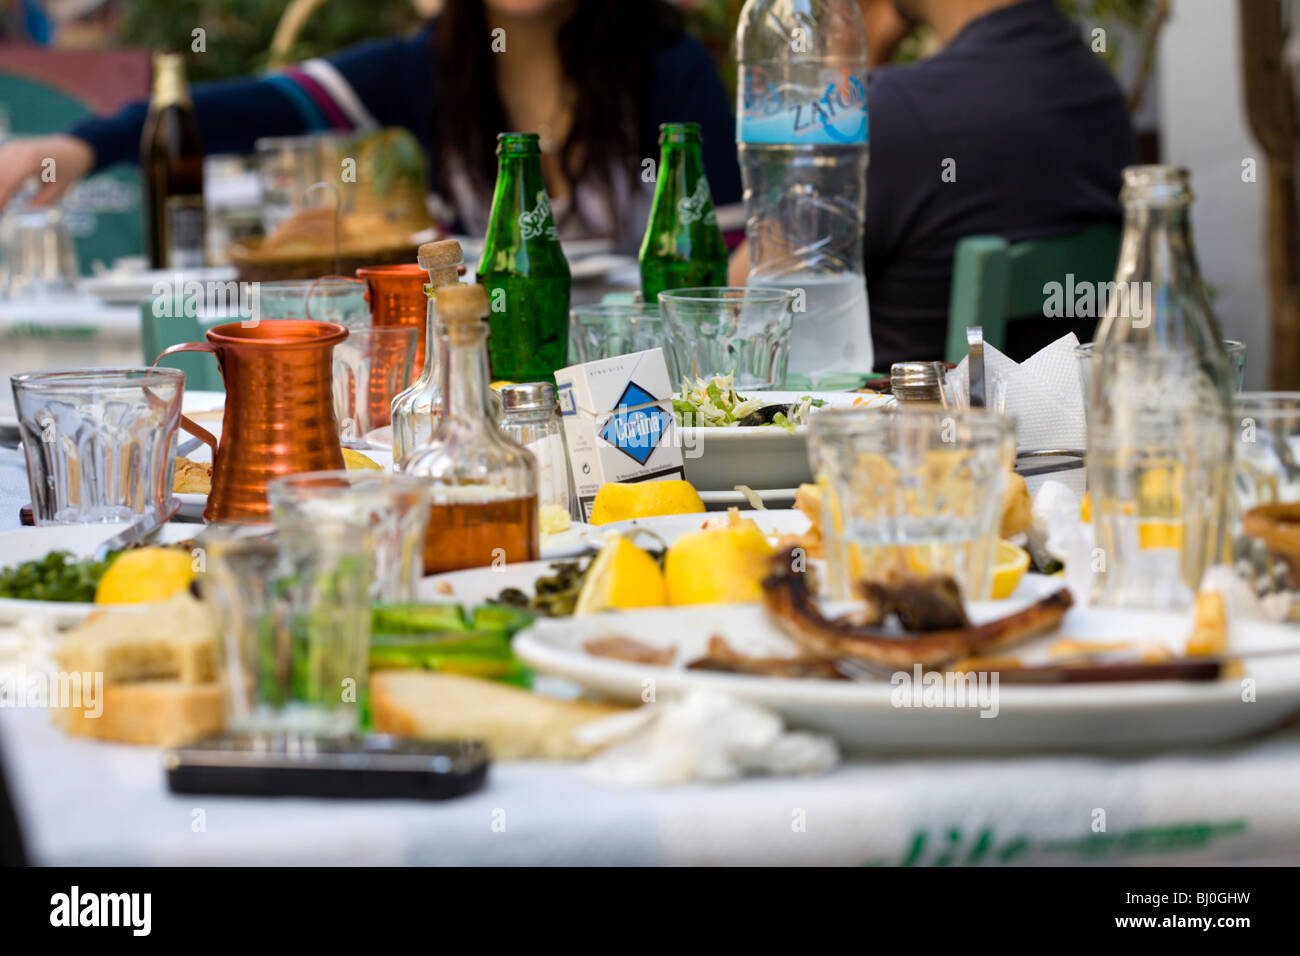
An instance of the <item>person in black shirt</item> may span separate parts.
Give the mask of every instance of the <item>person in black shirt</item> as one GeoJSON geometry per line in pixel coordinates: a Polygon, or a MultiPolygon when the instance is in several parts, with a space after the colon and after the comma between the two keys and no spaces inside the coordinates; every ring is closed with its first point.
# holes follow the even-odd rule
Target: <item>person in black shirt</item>
{"type": "MultiPolygon", "coordinates": [[[[869,26],[883,24],[872,41],[873,52],[888,42],[889,13],[897,13],[900,23],[926,22],[944,45],[936,55],[912,65],[875,68],[869,77],[868,100],[871,143],[865,227],[865,265],[877,370],[888,371],[892,362],[943,358],[954,250],[960,238],[994,234],[1013,242],[1068,234],[1100,221],[1121,222],[1121,171],[1132,162],[1133,135],[1124,95],[1104,62],[1082,43],[1080,28],[1062,14],[1053,0],[860,0],[869,26]]],[[[1069,331],[1058,319],[1042,344],[1069,331]]]]}

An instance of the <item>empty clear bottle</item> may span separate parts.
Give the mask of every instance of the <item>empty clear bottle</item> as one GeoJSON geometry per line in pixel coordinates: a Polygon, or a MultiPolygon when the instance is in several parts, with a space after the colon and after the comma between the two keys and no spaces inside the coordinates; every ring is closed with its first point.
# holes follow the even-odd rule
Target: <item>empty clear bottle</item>
{"type": "Polygon", "coordinates": [[[856,0],[748,0],[741,13],[737,39],[740,63],[737,139],[744,183],[750,260],[749,284],[801,289],[803,294],[793,327],[788,372],[816,384],[839,385],[848,373],[869,373],[874,362],[863,265],[863,246],[868,135],[866,90],[867,42],[862,18],[856,0]]]}
{"type": "Polygon", "coordinates": [[[1088,419],[1088,479],[1097,549],[1093,555],[1093,601],[1112,606],[1179,610],[1189,604],[1207,567],[1222,560],[1233,449],[1231,426],[1232,382],[1220,326],[1212,311],[1196,260],[1189,214],[1192,197],[1187,170],[1168,166],[1137,166],[1124,171],[1125,227],[1114,286],[1098,290],[1107,301],[1090,373],[1088,419]]]}
{"type": "Polygon", "coordinates": [[[443,348],[435,306],[438,287],[457,285],[458,269],[463,260],[463,250],[456,240],[441,240],[421,245],[417,252],[419,265],[428,271],[425,363],[421,374],[411,386],[394,397],[392,407],[393,460],[399,467],[404,457],[413,450],[427,443],[433,432],[442,406],[440,361],[443,348]]]}

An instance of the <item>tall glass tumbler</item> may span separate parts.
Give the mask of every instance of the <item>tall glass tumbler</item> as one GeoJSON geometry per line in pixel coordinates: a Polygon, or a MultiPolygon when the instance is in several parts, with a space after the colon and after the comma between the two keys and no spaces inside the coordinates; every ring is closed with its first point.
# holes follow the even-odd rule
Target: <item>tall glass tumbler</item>
{"type": "Polygon", "coordinates": [[[225,688],[227,727],[236,732],[314,736],[346,736],[358,732],[367,707],[371,569],[366,536],[357,534],[353,521],[319,519],[310,524],[294,521],[278,526],[276,533],[251,536],[228,532],[209,532],[203,541],[205,568],[196,581],[217,627],[220,674],[225,688]]]}
{"type": "Polygon", "coordinates": [[[1254,508],[1271,505],[1300,505],[1300,392],[1250,392],[1237,395],[1234,407],[1234,473],[1231,500],[1230,542],[1233,564],[1239,574],[1249,582],[1272,618],[1300,621],[1300,555],[1279,553],[1275,542],[1251,534],[1243,519],[1254,508]]]}
{"type": "Polygon", "coordinates": [[[185,373],[169,368],[106,368],[31,372],[10,377],[26,459],[34,516],[37,524],[64,524],[126,522],[164,507],[171,497],[185,373]]]}
{"type": "Polygon", "coordinates": [[[628,303],[588,305],[572,308],[570,314],[568,363],[573,365],[662,347],[668,368],[670,381],[675,389],[681,385],[673,352],[669,346],[666,328],[658,303],[632,302],[628,303]]]}
{"type": "Polygon", "coordinates": [[[826,410],[813,417],[810,427],[810,460],[823,492],[823,516],[833,596],[844,600],[856,597],[859,582],[901,574],[945,574],[953,577],[968,600],[988,599],[991,589],[1005,486],[1015,455],[1015,422],[1006,416],[983,410],[952,410],[902,407],[895,410],[826,410]]]}
{"type": "Polygon", "coordinates": [[[354,534],[365,539],[371,558],[371,600],[384,603],[408,603],[415,600],[415,588],[423,574],[423,539],[430,516],[431,490],[424,479],[375,471],[309,471],[272,480],[268,493],[276,526],[309,525],[319,522],[346,522],[352,525],[354,534]]]}
{"type": "Polygon", "coordinates": [[[410,385],[418,341],[418,331],[410,326],[351,328],[347,339],[335,346],[333,354],[333,394],[341,441],[347,447],[363,448],[369,446],[367,438],[374,430],[391,424],[393,398],[410,385]]]}
{"type": "Polygon", "coordinates": [[[758,287],[700,287],[661,292],[658,298],[679,375],[706,379],[714,375],[734,374],[735,387],[745,389],[779,389],[784,383],[790,347],[790,336],[797,296],[793,290],[758,287]]]}

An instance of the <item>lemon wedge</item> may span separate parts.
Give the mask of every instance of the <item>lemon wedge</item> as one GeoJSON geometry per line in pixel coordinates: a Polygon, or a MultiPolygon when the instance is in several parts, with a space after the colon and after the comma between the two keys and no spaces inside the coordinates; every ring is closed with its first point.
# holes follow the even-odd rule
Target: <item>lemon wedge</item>
{"type": "Polygon", "coordinates": [[[343,448],[342,452],[345,466],[347,470],[383,470],[380,465],[362,453],[350,448],[343,448]]]}
{"type": "Polygon", "coordinates": [[[740,603],[756,601],[761,598],[761,581],[767,572],[768,559],[775,551],[764,534],[751,522],[743,522],[727,528],[693,532],[683,535],[667,550],[664,575],[667,603],[674,605],[713,603],[740,603]]]}
{"type": "Polygon", "coordinates": [[[125,604],[148,603],[164,600],[188,588],[195,575],[192,558],[188,551],[161,547],[145,547],[124,552],[113,561],[98,583],[94,601],[98,604],[125,604]]]}
{"type": "Polygon", "coordinates": [[[601,549],[588,572],[575,606],[575,616],[588,615],[610,610],[661,606],[665,604],[665,592],[663,576],[656,559],[621,535],[615,535],[601,549]]]}
{"type": "Polygon", "coordinates": [[[992,600],[1000,600],[1010,597],[1017,587],[1029,567],[1030,557],[1026,550],[1001,539],[998,543],[996,561],[993,570],[992,600]]]}
{"type": "Polygon", "coordinates": [[[664,480],[629,483],[606,483],[600,487],[593,503],[590,524],[597,525],[635,518],[686,513],[701,513],[706,510],[702,499],[690,483],[683,480],[664,480]]]}

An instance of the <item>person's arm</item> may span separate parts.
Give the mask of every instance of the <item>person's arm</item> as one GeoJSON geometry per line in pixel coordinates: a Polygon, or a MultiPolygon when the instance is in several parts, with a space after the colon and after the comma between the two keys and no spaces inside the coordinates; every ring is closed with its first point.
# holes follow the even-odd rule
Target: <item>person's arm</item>
{"type": "MultiPolygon", "coordinates": [[[[419,108],[428,101],[432,81],[428,53],[429,29],[410,38],[370,41],[350,47],[327,59],[312,60],[268,76],[194,85],[192,93],[205,153],[250,153],[257,139],[266,136],[294,135],[325,130],[365,130],[385,126],[403,126],[417,131],[428,121],[419,108]]],[[[44,158],[56,159],[56,181],[45,183],[33,202],[52,202],[79,178],[118,162],[137,162],[148,101],[138,101],[107,117],[91,117],[74,124],[64,135],[15,140],[0,148],[0,209],[29,177],[41,174],[44,158]]]]}
{"type": "MultiPolygon", "coordinates": [[[[266,76],[195,85],[192,94],[205,153],[250,153],[257,138],[336,130],[343,131],[372,129],[382,125],[414,125],[410,105],[416,98],[404,94],[403,83],[420,70],[416,60],[424,56],[424,32],[415,38],[369,41],[349,48],[329,58],[312,60],[266,76]]],[[[95,152],[95,171],[116,162],[136,160],[148,102],[139,100],[110,117],[91,117],[76,124],[67,132],[89,143],[95,152]]]]}
{"type": "Polygon", "coordinates": [[[654,120],[656,125],[668,122],[697,122],[701,127],[702,156],[715,207],[738,203],[742,197],[741,181],[736,149],[734,114],[715,65],[707,50],[695,39],[683,36],[658,54],[655,61],[654,120]]]}

